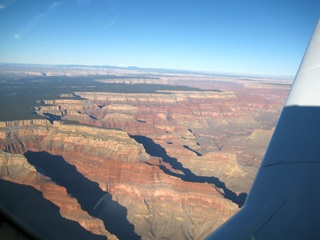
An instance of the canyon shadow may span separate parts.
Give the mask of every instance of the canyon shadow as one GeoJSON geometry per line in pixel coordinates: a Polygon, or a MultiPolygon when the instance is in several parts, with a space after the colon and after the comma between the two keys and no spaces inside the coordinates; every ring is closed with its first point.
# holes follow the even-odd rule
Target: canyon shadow
{"type": "MultiPolygon", "coordinates": [[[[147,153],[153,156],[162,158],[163,161],[170,164],[173,169],[181,171],[184,174],[179,174],[171,171],[164,166],[160,164],[160,169],[167,174],[171,176],[177,177],[184,181],[189,182],[197,182],[202,183],[206,182],[214,185],[218,188],[223,189],[223,196],[236,204],[240,207],[242,207],[246,199],[247,193],[242,193],[238,195],[230,189],[226,187],[225,183],[218,178],[213,176],[198,176],[192,173],[190,169],[186,168],[175,158],[170,157],[167,153],[165,149],[158,144],[157,144],[150,138],[144,136],[138,135],[129,135],[139,143],[143,145],[147,153]]],[[[186,149],[191,150],[185,146],[184,146],[186,149]]]]}
{"type": "Polygon", "coordinates": [[[140,236],[134,232],[134,227],[127,219],[127,209],[119,204],[119,203],[113,200],[111,194],[103,191],[101,189],[97,183],[90,180],[77,171],[76,167],[66,162],[62,156],[56,155],[52,155],[46,151],[37,152],[28,151],[24,154],[29,163],[33,165],[39,172],[41,172],[57,184],[66,188],[69,195],[77,199],[82,209],[89,213],[92,216],[101,219],[104,223],[106,230],[115,235],[120,239],[140,239],[140,236]]]}

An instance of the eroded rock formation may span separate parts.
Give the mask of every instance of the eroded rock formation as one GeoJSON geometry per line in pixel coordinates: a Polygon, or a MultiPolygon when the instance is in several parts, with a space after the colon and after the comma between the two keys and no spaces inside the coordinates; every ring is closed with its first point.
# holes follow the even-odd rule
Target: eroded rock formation
{"type": "MultiPolygon", "coordinates": [[[[6,181],[3,186],[15,183],[14,187],[29,186],[36,190],[34,194],[59,207],[60,215],[65,219],[76,222],[86,234],[113,239],[203,239],[238,210],[243,203],[270,138],[289,87],[272,81],[237,79],[196,75],[172,74],[159,74],[155,77],[145,78],[117,78],[97,79],[98,83],[152,84],[159,83],[183,85],[202,88],[203,90],[178,91],[170,90],[151,93],[122,93],[78,91],[62,94],[54,100],[40,99],[33,112],[48,119],[9,121],[0,122],[0,178],[6,181]]],[[[65,74],[62,72],[48,72],[46,76],[65,74]]],[[[78,70],[71,70],[70,75],[79,74],[78,70]]],[[[123,74],[120,70],[113,72],[114,76],[123,74]]]]}
{"type": "MultiPolygon", "coordinates": [[[[43,192],[43,196],[61,208],[60,212],[65,217],[79,222],[81,226],[95,233],[108,235],[107,231],[101,231],[101,221],[106,221],[101,215],[106,216],[113,214],[107,211],[110,202],[105,200],[107,193],[111,195],[112,199],[127,210],[126,218],[133,227],[136,234],[144,239],[161,238],[179,239],[183,237],[193,239],[200,239],[204,237],[234,213],[238,207],[229,200],[224,198],[222,192],[213,185],[203,182],[192,182],[167,174],[162,168],[172,171],[170,163],[163,163],[160,158],[152,157],[145,152],[144,147],[123,131],[78,125],[66,124],[56,121],[52,124],[46,120],[32,120],[1,123],[1,147],[7,151],[15,152],[19,155],[11,155],[2,151],[1,177],[10,181],[19,182],[32,186],[43,192]],[[62,180],[51,171],[60,166],[62,171],[70,166],[75,166],[78,173],[72,174],[72,167],[66,173],[76,176],[81,173],[87,180],[78,184],[85,190],[89,180],[99,184],[98,191],[106,193],[94,199],[95,206],[88,207],[82,204],[81,194],[64,183],[73,181],[72,179],[62,180]],[[24,153],[29,162],[20,154],[24,153]],[[17,142],[19,147],[14,147],[17,142]],[[50,161],[43,165],[44,161],[50,161]],[[81,203],[81,209],[77,203],[81,203]]],[[[114,230],[113,234],[119,237],[118,231],[114,230]]],[[[125,234],[119,238],[125,238],[125,234]]]]}
{"type": "MultiPolygon", "coordinates": [[[[92,237],[95,235],[99,235],[107,237],[109,239],[119,239],[107,231],[102,221],[89,215],[86,211],[82,210],[81,207],[75,198],[71,197],[67,192],[65,188],[56,184],[48,177],[38,172],[35,166],[31,165],[22,154],[11,154],[0,149],[0,178],[12,182],[22,185],[28,185],[41,192],[43,198],[48,200],[58,207],[59,207],[59,212],[63,218],[79,223],[81,227],[88,232],[88,237],[90,236],[89,232],[93,233],[92,237]]],[[[34,215],[36,220],[39,213],[37,209],[31,209],[30,206],[24,206],[25,209],[23,214],[17,213],[17,217],[24,218],[28,215],[34,215]]],[[[42,235],[41,229],[34,224],[29,226],[40,232],[40,237],[46,237],[42,235]]],[[[71,229],[65,228],[59,234],[58,232],[56,237],[64,236],[65,232],[71,229]]],[[[56,232],[60,231],[54,226],[55,222],[51,221],[52,226],[45,226],[44,228],[50,227],[56,232]]],[[[2,194],[7,193],[6,189],[2,188],[2,194]]],[[[52,218],[53,217],[47,214],[46,219],[52,218]]],[[[2,198],[2,204],[8,204],[8,202],[4,202],[2,198]]],[[[15,209],[18,204],[12,204],[15,209]]],[[[45,230],[42,234],[49,234],[45,230]]],[[[41,209],[41,211],[47,211],[47,209],[41,209]]],[[[14,203],[13,198],[10,203],[14,203]]],[[[80,238],[81,234],[76,237],[80,238]]],[[[77,231],[81,231],[81,229],[77,229],[77,231]]],[[[13,196],[6,196],[9,198],[13,196]]],[[[27,198],[29,196],[22,196],[27,198]]],[[[52,235],[54,233],[48,232],[52,235]]]]}

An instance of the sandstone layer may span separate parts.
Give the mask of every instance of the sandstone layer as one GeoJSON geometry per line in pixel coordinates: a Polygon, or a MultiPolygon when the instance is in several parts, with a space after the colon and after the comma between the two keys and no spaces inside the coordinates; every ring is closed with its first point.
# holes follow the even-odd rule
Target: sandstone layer
{"type": "MultiPolygon", "coordinates": [[[[77,81],[73,78],[70,92],[64,91],[54,99],[48,98],[39,99],[32,111],[45,119],[40,119],[0,122],[0,146],[2,150],[0,161],[1,186],[20,189],[24,192],[32,192],[43,204],[56,212],[58,206],[61,219],[77,222],[84,234],[111,239],[203,239],[238,210],[244,201],[273,131],[289,88],[289,83],[257,78],[217,77],[195,74],[144,72],[134,70],[76,69],[41,69],[40,75],[52,76],[63,75],[67,76],[94,74],[97,79],[82,87],[77,86],[77,81]],[[202,89],[169,90],[131,93],[100,91],[98,86],[122,83],[135,88],[141,84],[162,84],[195,87],[202,89]],[[112,76],[101,77],[100,75],[111,73],[112,76]],[[123,77],[130,72],[131,77],[123,77]]],[[[79,85],[84,84],[84,78],[79,81],[79,85]]],[[[26,73],[34,75],[38,71],[26,73]]],[[[44,77],[40,83],[46,83],[44,77]]],[[[55,84],[52,77],[50,84],[55,84]]]]}
{"type": "MultiPolygon", "coordinates": [[[[144,239],[157,239],[161,238],[176,239],[186,238],[193,239],[201,239],[227,219],[237,210],[237,206],[229,200],[225,199],[221,191],[212,184],[186,181],[177,176],[169,176],[166,171],[175,171],[169,163],[162,163],[162,159],[152,157],[145,152],[144,147],[121,130],[112,130],[80,125],[65,124],[56,121],[52,124],[46,120],[35,120],[31,121],[18,121],[1,123],[1,146],[5,150],[19,155],[11,155],[2,151],[1,178],[12,181],[32,186],[42,192],[43,196],[61,208],[60,213],[65,217],[79,222],[81,226],[94,233],[112,236],[102,227],[101,220],[106,224],[104,217],[99,215],[110,216],[111,220],[114,213],[107,211],[111,201],[105,200],[105,195],[96,198],[93,208],[79,207],[77,201],[82,204],[81,194],[67,186],[63,186],[64,182],[50,170],[57,168],[56,164],[61,164],[61,170],[70,166],[75,166],[76,170],[71,167],[68,173],[77,176],[80,172],[87,180],[81,184],[84,189],[89,180],[99,184],[98,192],[112,195],[112,200],[127,210],[126,218],[134,227],[134,233],[144,239]],[[32,166],[19,154],[24,154],[32,166]],[[46,165],[44,161],[49,161],[54,165],[46,165]],[[61,186],[57,186],[55,181],[61,186]],[[68,195],[65,188],[69,191],[68,195]]],[[[109,231],[118,237],[120,232],[109,231]]],[[[125,235],[119,237],[124,239],[125,235]]],[[[72,178],[67,181],[72,182],[72,178]]]]}
{"type": "Polygon", "coordinates": [[[120,129],[133,136],[144,136],[161,146],[171,158],[174,158],[184,166],[199,176],[216,176],[237,194],[249,191],[256,169],[259,165],[271,135],[284,100],[287,89],[269,85],[264,89],[261,83],[228,84],[224,83],[220,84],[213,82],[214,87],[220,87],[222,90],[200,91],[163,91],[151,94],[134,93],[128,94],[101,92],[73,92],[74,100],[42,100],[47,105],[38,107],[34,110],[39,114],[59,119],[77,121],[83,124],[87,124],[110,129],[120,129]],[[237,166],[234,171],[226,171],[222,170],[228,165],[237,166]],[[246,181],[237,181],[241,178],[246,181]],[[230,88],[227,91],[223,87],[230,88]],[[215,160],[210,156],[216,156],[215,160]]]}
{"type": "MultiPolygon", "coordinates": [[[[107,239],[118,239],[117,237],[111,234],[106,230],[102,221],[89,215],[88,213],[82,210],[78,202],[68,194],[65,188],[58,185],[53,182],[47,177],[39,173],[34,166],[32,166],[22,154],[11,154],[0,149],[0,178],[9,181],[24,185],[31,186],[41,192],[43,197],[59,207],[61,216],[66,219],[73,221],[78,222],[82,228],[95,235],[99,235],[107,237],[107,239]]],[[[29,215],[37,214],[37,209],[30,209],[29,215]]],[[[2,189],[4,193],[6,191],[2,189]]]]}

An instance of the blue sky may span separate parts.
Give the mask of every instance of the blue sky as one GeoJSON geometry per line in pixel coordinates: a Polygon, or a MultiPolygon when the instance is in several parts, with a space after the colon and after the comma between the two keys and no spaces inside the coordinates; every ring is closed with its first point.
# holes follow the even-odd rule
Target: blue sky
{"type": "Polygon", "coordinates": [[[320,0],[209,0],[187,0],[183,1],[163,0],[64,0],[59,1],[41,0],[0,0],[0,62],[20,63],[71,64],[126,66],[194,70],[225,73],[271,75],[295,75],[301,59],[320,14],[320,0]]]}

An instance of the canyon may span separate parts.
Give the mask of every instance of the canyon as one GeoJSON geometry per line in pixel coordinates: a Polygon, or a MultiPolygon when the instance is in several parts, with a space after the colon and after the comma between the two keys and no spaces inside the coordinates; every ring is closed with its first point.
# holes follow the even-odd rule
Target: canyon
{"type": "MultiPolygon", "coordinates": [[[[1,188],[8,197],[1,197],[0,203],[22,218],[28,218],[32,228],[40,231],[39,235],[85,239],[203,239],[239,210],[245,200],[274,129],[290,87],[291,82],[287,80],[208,75],[191,73],[167,73],[148,71],[109,69],[96,73],[94,69],[77,72],[74,68],[67,73],[55,69],[43,76],[30,71],[20,78],[28,82],[40,81],[40,85],[31,85],[40,92],[47,86],[54,87],[52,95],[43,93],[31,97],[33,106],[28,109],[33,114],[26,118],[17,111],[17,120],[1,115],[0,130],[0,168],[1,188]],[[36,220],[38,212],[34,209],[17,210],[16,205],[11,199],[17,196],[12,188],[24,193],[26,187],[32,188],[32,199],[41,202],[43,208],[49,208],[57,221],[50,224],[57,224],[63,219],[65,228],[57,231],[41,228],[36,220]],[[66,86],[65,82],[79,83],[66,86]],[[82,79],[83,74],[90,77],[82,79]]],[[[5,85],[9,95],[13,84],[5,85]]],[[[17,76],[16,85],[22,82],[17,76]]]]}

